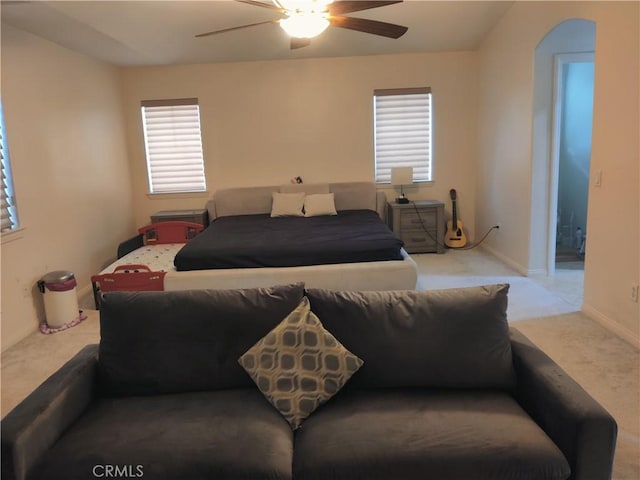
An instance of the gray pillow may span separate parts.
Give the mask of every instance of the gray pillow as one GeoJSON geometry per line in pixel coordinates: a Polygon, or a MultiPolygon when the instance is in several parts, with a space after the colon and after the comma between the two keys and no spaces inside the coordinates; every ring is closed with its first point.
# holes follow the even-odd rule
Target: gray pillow
{"type": "Polygon", "coordinates": [[[285,418],[293,429],[297,429],[306,418],[341,389],[362,364],[361,360],[343,347],[330,333],[325,330],[317,316],[310,312],[308,300],[304,297],[300,304],[283,321],[239,358],[239,362],[269,401],[285,418]]]}
{"type": "Polygon", "coordinates": [[[312,311],[321,318],[324,326],[347,348],[365,362],[363,367],[349,385],[371,388],[402,387],[465,388],[491,388],[510,389],[515,382],[508,325],[506,316],[508,284],[432,291],[343,292],[315,289],[306,289],[312,311]]]}

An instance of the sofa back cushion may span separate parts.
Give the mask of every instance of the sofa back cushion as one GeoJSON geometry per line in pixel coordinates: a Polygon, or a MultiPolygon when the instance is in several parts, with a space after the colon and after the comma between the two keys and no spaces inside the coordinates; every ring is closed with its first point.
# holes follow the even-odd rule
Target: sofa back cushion
{"type": "Polygon", "coordinates": [[[316,289],[306,290],[312,310],[320,319],[324,326],[350,351],[363,360],[364,364],[351,380],[349,385],[370,388],[407,387],[462,388],[491,388],[510,389],[515,381],[506,313],[508,285],[500,285],[431,291],[342,292],[316,289]]]}
{"type": "Polygon", "coordinates": [[[155,394],[248,387],[255,388],[254,383],[238,363],[238,358],[296,308],[304,296],[304,285],[300,284],[239,290],[207,290],[148,292],[115,292],[104,294],[100,312],[101,339],[99,353],[99,379],[103,393],[110,396],[155,394]]]}

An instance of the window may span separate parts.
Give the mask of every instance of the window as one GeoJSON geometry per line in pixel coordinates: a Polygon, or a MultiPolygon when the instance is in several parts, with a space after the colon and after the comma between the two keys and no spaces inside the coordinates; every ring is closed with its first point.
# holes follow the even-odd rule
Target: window
{"type": "Polygon", "coordinates": [[[389,183],[391,179],[391,167],[413,167],[414,181],[432,181],[432,96],[430,87],[420,88],[374,90],[375,165],[376,182],[389,183]]]}
{"type": "Polygon", "coordinates": [[[1,171],[0,194],[0,216],[1,220],[0,227],[0,231],[3,233],[18,229],[18,221],[10,164],[9,154],[5,129],[3,110],[1,100],[0,102],[0,167],[1,171]]]}
{"type": "Polygon", "coordinates": [[[194,192],[206,192],[206,183],[202,148],[198,99],[191,99],[159,100],[143,101],[141,107],[144,133],[149,189],[151,194],[194,192]]]}

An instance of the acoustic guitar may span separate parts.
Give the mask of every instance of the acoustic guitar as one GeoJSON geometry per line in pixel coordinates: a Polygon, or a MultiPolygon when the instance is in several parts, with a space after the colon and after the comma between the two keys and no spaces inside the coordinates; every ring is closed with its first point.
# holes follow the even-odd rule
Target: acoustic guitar
{"type": "Polygon", "coordinates": [[[460,248],[465,246],[468,241],[464,232],[462,222],[457,217],[457,209],[456,207],[457,193],[455,189],[451,189],[449,193],[452,203],[452,218],[447,224],[444,240],[445,245],[451,248],[460,248]]]}

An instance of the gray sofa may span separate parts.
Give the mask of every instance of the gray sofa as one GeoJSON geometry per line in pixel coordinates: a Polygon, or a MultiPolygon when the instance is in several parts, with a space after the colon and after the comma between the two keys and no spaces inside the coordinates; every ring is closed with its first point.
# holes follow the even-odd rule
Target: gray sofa
{"type": "Polygon", "coordinates": [[[117,292],[105,294],[101,308],[101,345],[86,347],[2,420],[2,479],[86,479],[103,477],[161,479],[323,479],[349,480],[456,479],[551,479],[604,480],[610,478],[617,426],[610,415],[548,357],[517,331],[509,328],[506,319],[507,285],[423,292],[413,291],[355,292],[308,289],[296,284],[257,289],[162,292],[117,292]],[[364,363],[339,391],[294,429],[264,396],[237,359],[292,312],[305,297],[326,330],[364,363]]]}

